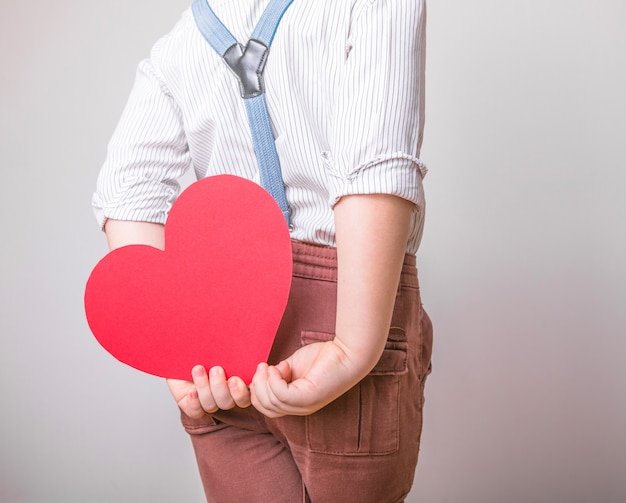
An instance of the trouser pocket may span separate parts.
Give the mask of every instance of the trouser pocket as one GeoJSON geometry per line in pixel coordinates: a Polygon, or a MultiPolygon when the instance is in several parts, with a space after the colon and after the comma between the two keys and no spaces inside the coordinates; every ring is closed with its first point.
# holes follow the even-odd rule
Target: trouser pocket
{"type": "MultiPolygon", "coordinates": [[[[308,446],[311,451],[328,454],[360,456],[365,455],[387,454],[397,451],[399,447],[399,419],[400,375],[407,373],[407,344],[406,335],[401,328],[392,328],[382,355],[374,369],[359,383],[343,395],[319,411],[306,417],[306,431],[308,446]]],[[[332,340],[335,335],[305,330],[302,334],[302,344],[332,340]]]]}

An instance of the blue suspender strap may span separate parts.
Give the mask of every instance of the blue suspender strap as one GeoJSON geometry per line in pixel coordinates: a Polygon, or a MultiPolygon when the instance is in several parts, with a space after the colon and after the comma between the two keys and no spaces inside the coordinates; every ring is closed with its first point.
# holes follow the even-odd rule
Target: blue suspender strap
{"type": "Polygon", "coordinates": [[[268,47],[270,46],[273,40],[275,33],[284,13],[294,0],[271,0],[260,18],[250,38],[257,40],[263,43],[268,47]]]}
{"type": "Polygon", "coordinates": [[[215,14],[206,0],[196,0],[192,5],[192,10],[197,27],[205,39],[217,53],[221,56],[225,53],[227,49],[233,45],[238,43],[234,36],[230,32],[223,24],[215,14]]]}
{"type": "Polygon", "coordinates": [[[259,166],[261,184],[274,198],[280,207],[288,225],[290,225],[290,210],[287,201],[278,154],[276,148],[264,94],[246,100],[245,103],[251,130],[254,148],[259,166]]]}
{"type": "Polygon", "coordinates": [[[255,153],[259,167],[261,184],[274,198],[279,205],[288,225],[290,224],[290,215],[278,156],[264,93],[263,73],[270,45],[282,16],[293,0],[271,0],[258,22],[244,49],[215,14],[206,0],[195,0],[192,6],[192,10],[197,27],[207,42],[223,59],[239,80],[242,98],[244,98],[255,153]]]}

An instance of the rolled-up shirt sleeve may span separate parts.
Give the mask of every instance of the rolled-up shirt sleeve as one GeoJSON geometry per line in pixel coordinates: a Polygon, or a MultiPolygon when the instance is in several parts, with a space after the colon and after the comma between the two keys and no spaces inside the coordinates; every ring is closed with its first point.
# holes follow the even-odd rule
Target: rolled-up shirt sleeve
{"type": "Polygon", "coordinates": [[[139,64],[135,82],[125,109],[108,146],[107,155],[98,178],[96,191],[92,198],[92,205],[97,219],[101,227],[110,219],[165,223],[169,211],[180,190],[178,179],[191,165],[189,150],[182,122],[182,115],[152,61],[148,59],[139,64]]]}
{"type": "Polygon", "coordinates": [[[419,159],[424,123],[425,3],[418,0],[370,0],[360,3],[361,9],[354,14],[347,41],[345,61],[334,116],[330,149],[322,154],[331,179],[330,202],[332,206],[344,195],[380,193],[393,194],[413,202],[418,210],[424,207],[422,179],[427,169],[419,159]]]}

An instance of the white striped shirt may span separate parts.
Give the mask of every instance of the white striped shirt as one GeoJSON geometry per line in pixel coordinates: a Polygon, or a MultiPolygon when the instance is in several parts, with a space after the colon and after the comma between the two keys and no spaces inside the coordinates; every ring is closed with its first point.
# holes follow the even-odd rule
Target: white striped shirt
{"type": "MultiPolygon", "coordinates": [[[[292,218],[292,239],[334,246],[333,205],[344,195],[382,193],[396,195],[416,203],[407,252],[416,253],[421,238],[424,216],[422,178],[427,170],[419,159],[424,120],[425,3],[419,0],[295,0],[284,16],[272,44],[265,70],[266,95],[292,218]]],[[[244,105],[236,78],[199,33],[189,8],[171,32],[156,43],[149,58],[140,63],[131,96],[111,140],[92,201],[100,226],[108,218],[163,223],[181,188],[176,180],[193,165],[197,178],[224,173],[232,173],[258,182],[258,171],[244,105]]],[[[209,0],[214,12],[244,46],[268,0],[209,0]]]]}

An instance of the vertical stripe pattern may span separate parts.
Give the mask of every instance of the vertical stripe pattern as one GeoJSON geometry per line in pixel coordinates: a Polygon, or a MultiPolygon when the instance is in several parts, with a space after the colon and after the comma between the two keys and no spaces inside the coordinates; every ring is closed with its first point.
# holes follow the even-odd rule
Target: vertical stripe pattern
{"type": "MultiPolygon", "coordinates": [[[[344,195],[380,193],[393,194],[416,203],[408,251],[416,252],[422,235],[425,205],[422,182],[426,170],[419,158],[424,122],[424,93],[425,3],[419,0],[295,0],[283,18],[274,39],[265,70],[266,97],[292,215],[292,238],[321,244],[334,245],[333,205],[344,195]]],[[[235,77],[201,35],[188,8],[172,31],[155,44],[149,58],[139,64],[136,80],[124,112],[110,142],[93,199],[94,209],[101,226],[107,218],[163,223],[180,189],[176,179],[192,168],[198,178],[227,172],[260,181],[245,109],[235,77]]],[[[238,40],[248,40],[268,0],[208,0],[215,13],[238,40]]]]}

